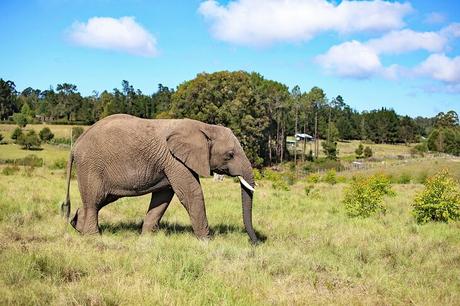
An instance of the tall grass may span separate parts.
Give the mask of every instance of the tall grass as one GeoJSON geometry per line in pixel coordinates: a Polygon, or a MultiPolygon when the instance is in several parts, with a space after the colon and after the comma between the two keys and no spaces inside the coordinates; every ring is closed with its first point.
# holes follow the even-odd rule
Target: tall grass
{"type": "MultiPolygon", "coordinates": [[[[223,304],[228,305],[307,304],[457,304],[460,299],[460,223],[417,225],[410,214],[412,198],[423,187],[418,184],[395,185],[397,196],[386,203],[388,213],[365,219],[348,218],[340,202],[345,184],[315,183],[307,196],[304,182],[290,186],[290,191],[272,189],[271,182],[260,180],[255,197],[254,210],[254,223],[260,237],[266,237],[264,244],[252,247],[242,227],[239,185],[228,179],[218,183],[206,178],[202,180],[213,239],[206,243],[193,237],[187,213],[175,198],[165,214],[159,233],[140,237],[140,226],[149,202],[149,196],[122,199],[104,208],[100,213],[101,236],[80,236],[60,218],[58,204],[65,196],[65,181],[63,175],[43,167],[27,176],[23,169],[8,176],[0,175],[0,304],[81,305],[223,304]]],[[[73,179],[71,188],[72,210],[81,205],[77,185],[73,179]]]]}

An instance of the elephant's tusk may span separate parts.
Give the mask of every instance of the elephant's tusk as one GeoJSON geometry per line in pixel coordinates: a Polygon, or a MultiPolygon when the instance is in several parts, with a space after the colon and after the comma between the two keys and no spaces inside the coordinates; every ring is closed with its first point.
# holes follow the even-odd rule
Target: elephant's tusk
{"type": "Polygon", "coordinates": [[[239,176],[238,177],[240,181],[245,187],[253,192],[256,190],[243,178],[244,177],[239,176]]]}

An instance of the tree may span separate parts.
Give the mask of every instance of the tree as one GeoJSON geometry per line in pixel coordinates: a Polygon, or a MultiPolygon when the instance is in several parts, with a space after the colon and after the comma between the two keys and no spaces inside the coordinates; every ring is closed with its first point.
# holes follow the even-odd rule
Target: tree
{"type": "Polygon", "coordinates": [[[455,127],[459,125],[459,120],[458,115],[455,111],[451,110],[446,113],[440,112],[435,118],[435,122],[434,127],[437,128],[450,128],[455,127]]]}
{"type": "Polygon", "coordinates": [[[373,152],[370,146],[366,146],[364,149],[364,156],[365,158],[369,158],[373,156],[373,152]]]}
{"type": "Polygon", "coordinates": [[[16,113],[14,114],[13,115],[13,119],[16,124],[20,127],[24,128],[29,122],[28,117],[21,113],[16,113]]]}
{"type": "Polygon", "coordinates": [[[19,137],[23,134],[22,129],[20,127],[16,127],[13,131],[11,135],[11,139],[16,142],[19,137]]]}
{"type": "Polygon", "coordinates": [[[355,151],[356,157],[357,158],[359,159],[363,157],[363,152],[364,154],[363,148],[364,150],[363,145],[361,142],[358,147],[355,151]]]}
{"type": "Polygon", "coordinates": [[[81,95],[77,90],[77,86],[73,84],[64,83],[62,84],[58,84],[56,88],[57,92],[57,101],[56,110],[58,117],[64,117],[68,121],[75,120],[76,113],[81,105],[82,99],[81,95]]]}
{"type": "Polygon", "coordinates": [[[34,130],[29,130],[27,134],[22,134],[17,140],[18,144],[23,146],[23,149],[29,150],[33,148],[37,148],[40,147],[40,140],[38,136],[34,130]]]}
{"type": "Polygon", "coordinates": [[[48,142],[52,139],[54,138],[54,134],[51,131],[49,127],[44,127],[39,133],[40,140],[44,142],[48,142]]]}
{"type": "Polygon", "coordinates": [[[0,78],[0,120],[6,120],[16,112],[18,112],[19,109],[17,105],[17,100],[16,96],[17,94],[14,82],[10,81],[5,81],[0,78]]]}

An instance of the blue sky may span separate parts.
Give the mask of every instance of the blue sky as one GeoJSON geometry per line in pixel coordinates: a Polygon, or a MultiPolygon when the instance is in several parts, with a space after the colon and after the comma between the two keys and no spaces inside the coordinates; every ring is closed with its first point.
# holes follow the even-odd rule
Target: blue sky
{"type": "Polygon", "coordinates": [[[0,1],[0,25],[4,32],[0,49],[0,78],[14,80],[19,91],[29,86],[43,90],[62,82],[75,83],[82,94],[86,95],[106,89],[120,88],[121,80],[126,80],[149,95],[155,91],[158,83],[173,87],[203,71],[236,70],[256,71],[269,79],[280,81],[291,88],[298,84],[304,92],[314,86],[322,87],[330,99],[340,93],[348,104],[359,110],[368,110],[384,106],[394,108],[399,114],[432,116],[441,111],[455,110],[460,113],[460,1],[341,1],[307,0],[166,1],[58,0],[33,0],[29,1],[0,1]]]}

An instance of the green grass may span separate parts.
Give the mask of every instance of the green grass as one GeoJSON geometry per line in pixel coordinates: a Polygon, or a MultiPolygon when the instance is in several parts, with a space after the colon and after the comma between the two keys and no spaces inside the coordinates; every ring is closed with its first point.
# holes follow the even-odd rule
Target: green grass
{"type": "Polygon", "coordinates": [[[69,146],[41,144],[41,150],[23,150],[20,145],[12,144],[5,144],[0,146],[0,160],[25,158],[23,157],[33,154],[40,158],[43,158],[45,165],[50,165],[57,160],[65,159],[67,160],[69,155],[70,147],[69,146]]]}
{"type": "MultiPolygon", "coordinates": [[[[139,236],[140,225],[149,203],[149,196],[122,199],[104,208],[100,213],[101,236],[80,236],[59,217],[59,203],[65,196],[64,170],[50,171],[46,166],[27,173],[23,170],[8,176],[0,175],[0,304],[67,305],[90,305],[221,304],[225,305],[308,304],[457,304],[460,299],[460,222],[417,225],[410,213],[412,200],[422,186],[414,183],[394,186],[397,196],[386,200],[387,213],[366,219],[347,218],[341,202],[344,185],[315,184],[307,198],[304,183],[296,183],[290,191],[272,190],[270,182],[260,181],[255,195],[254,224],[259,234],[268,237],[264,243],[256,247],[251,246],[242,226],[239,186],[229,179],[217,183],[209,179],[202,179],[209,222],[214,233],[211,242],[198,241],[192,234],[189,220],[183,208],[175,198],[165,215],[160,232],[146,236],[139,236]]],[[[73,179],[71,189],[72,211],[81,205],[77,184],[73,179]]]]}

